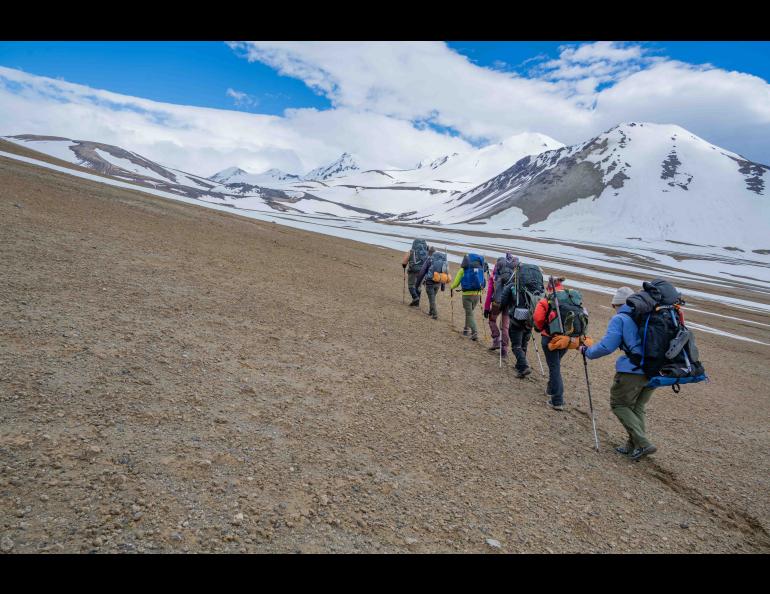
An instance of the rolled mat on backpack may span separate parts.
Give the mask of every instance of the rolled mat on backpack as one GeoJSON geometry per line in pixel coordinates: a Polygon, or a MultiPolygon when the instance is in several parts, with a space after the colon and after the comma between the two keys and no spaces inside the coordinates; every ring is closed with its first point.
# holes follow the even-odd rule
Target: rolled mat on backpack
{"type": "Polygon", "coordinates": [[[582,337],[570,337],[566,335],[557,335],[552,338],[548,345],[548,349],[552,351],[554,350],[575,349],[579,348],[580,345],[592,346],[594,342],[592,338],[584,336],[582,337]]]}

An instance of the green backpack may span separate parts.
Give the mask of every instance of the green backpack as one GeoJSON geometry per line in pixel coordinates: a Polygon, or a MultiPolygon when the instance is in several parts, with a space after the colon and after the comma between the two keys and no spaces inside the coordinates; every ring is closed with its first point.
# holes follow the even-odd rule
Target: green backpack
{"type": "Polygon", "coordinates": [[[558,315],[548,324],[548,332],[551,336],[560,334],[575,337],[585,336],[588,324],[588,314],[584,307],[581,293],[574,289],[559,290],[548,296],[548,310],[545,319],[550,319],[551,311],[558,311],[558,315]],[[558,301],[558,310],[555,302],[558,301]]]}

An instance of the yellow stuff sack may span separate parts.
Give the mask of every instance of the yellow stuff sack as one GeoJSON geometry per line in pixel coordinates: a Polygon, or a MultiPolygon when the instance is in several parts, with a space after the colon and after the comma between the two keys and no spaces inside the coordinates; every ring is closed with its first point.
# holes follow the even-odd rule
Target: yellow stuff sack
{"type": "Polygon", "coordinates": [[[450,278],[449,274],[445,273],[441,273],[434,271],[433,275],[433,279],[432,279],[434,283],[441,283],[446,284],[450,282],[450,278]]]}

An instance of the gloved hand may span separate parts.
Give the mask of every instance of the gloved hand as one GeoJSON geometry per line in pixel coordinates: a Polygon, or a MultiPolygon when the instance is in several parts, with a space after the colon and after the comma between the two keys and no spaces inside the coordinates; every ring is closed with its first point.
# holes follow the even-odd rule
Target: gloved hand
{"type": "Polygon", "coordinates": [[[483,317],[486,319],[488,319],[490,314],[490,310],[486,309],[483,312],[483,317]]]}
{"type": "Polygon", "coordinates": [[[588,347],[593,346],[594,342],[595,341],[591,338],[586,336],[582,336],[584,337],[581,337],[581,344],[588,346],[588,347]]]}
{"type": "Polygon", "coordinates": [[[441,289],[440,289],[443,293],[445,290],[445,286],[442,282],[441,287],[441,289]]]}
{"type": "Polygon", "coordinates": [[[402,268],[406,269],[407,265],[407,264],[402,263],[402,268]]]}
{"type": "Polygon", "coordinates": [[[561,350],[569,348],[570,344],[570,337],[565,335],[558,335],[554,336],[548,344],[548,349],[552,351],[557,350],[561,350]]]}

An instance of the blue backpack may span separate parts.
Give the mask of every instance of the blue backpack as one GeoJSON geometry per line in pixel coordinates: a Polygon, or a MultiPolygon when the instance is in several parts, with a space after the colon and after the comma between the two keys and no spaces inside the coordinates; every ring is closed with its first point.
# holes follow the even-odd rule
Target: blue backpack
{"type": "Polygon", "coordinates": [[[474,253],[469,253],[464,257],[461,265],[464,270],[461,280],[461,286],[463,291],[475,291],[483,289],[486,285],[486,281],[484,277],[484,273],[485,261],[483,257],[474,253]]]}

